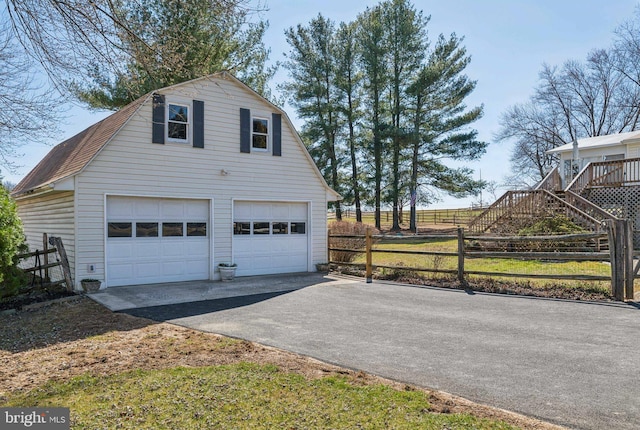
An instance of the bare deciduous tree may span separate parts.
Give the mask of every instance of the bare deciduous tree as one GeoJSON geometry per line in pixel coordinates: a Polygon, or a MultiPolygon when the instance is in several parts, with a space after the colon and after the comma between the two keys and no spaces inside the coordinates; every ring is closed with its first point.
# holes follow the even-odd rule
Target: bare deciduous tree
{"type": "Polygon", "coordinates": [[[579,138],[605,135],[634,130],[639,127],[640,86],[634,84],[623,71],[619,56],[612,51],[596,50],[590,54],[585,62],[568,61],[560,68],[543,65],[539,83],[529,101],[510,107],[501,117],[501,129],[496,137],[500,140],[514,141],[511,159],[514,175],[506,180],[513,186],[530,186],[540,181],[556,163],[555,157],[547,155],[546,151],[579,138]]]}
{"type": "Polygon", "coordinates": [[[54,92],[47,89],[39,82],[29,59],[23,55],[21,48],[12,37],[7,26],[0,28],[0,165],[12,171],[18,166],[11,160],[18,156],[20,147],[27,143],[36,142],[42,142],[57,132],[56,123],[59,118],[57,108],[59,104],[54,92]]]}

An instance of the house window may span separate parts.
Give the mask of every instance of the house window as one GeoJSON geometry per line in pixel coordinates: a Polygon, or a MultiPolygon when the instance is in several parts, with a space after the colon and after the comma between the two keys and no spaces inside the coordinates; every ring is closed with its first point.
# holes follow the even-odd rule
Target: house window
{"type": "Polygon", "coordinates": [[[253,118],[252,133],[252,146],[254,149],[267,151],[268,147],[268,120],[263,118],[253,118]]]}
{"type": "Polygon", "coordinates": [[[185,105],[168,103],[167,128],[167,136],[169,141],[185,142],[188,140],[189,132],[189,106],[185,105]]]}

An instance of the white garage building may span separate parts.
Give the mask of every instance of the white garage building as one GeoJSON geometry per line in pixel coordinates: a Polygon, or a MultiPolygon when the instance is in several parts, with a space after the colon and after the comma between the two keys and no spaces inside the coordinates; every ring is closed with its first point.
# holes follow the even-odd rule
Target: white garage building
{"type": "Polygon", "coordinates": [[[327,203],[340,197],[326,184],[285,113],[227,73],[220,73],[159,90],[142,97],[100,122],[56,146],[13,190],[30,248],[42,248],[42,233],[62,237],[68,254],[76,286],[82,278],[99,278],[106,287],[192,280],[219,279],[216,268],[219,263],[237,263],[237,276],[315,271],[315,264],[327,261],[327,203]]]}

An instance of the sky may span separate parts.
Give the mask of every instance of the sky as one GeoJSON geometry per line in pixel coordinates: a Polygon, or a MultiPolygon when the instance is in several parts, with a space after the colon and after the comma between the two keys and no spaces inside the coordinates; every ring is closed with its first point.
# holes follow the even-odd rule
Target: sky
{"type": "MultiPolygon", "coordinates": [[[[526,101],[537,84],[539,72],[543,63],[560,66],[567,60],[584,60],[589,52],[595,49],[609,47],[613,40],[615,28],[633,17],[639,0],[455,0],[414,0],[415,8],[432,17],[426,28],[430,39],[435,41],[439,34],[464,36],[463,43],[472,59],[465,73],[478,83],[476,89],[467,99],[468,107],[484,105],[484,117],[472,125],[478,132],[479,139],[489,143],[486,154],[478,161],[463,164],[475,169],[475,177],[501,184],[505,176],[511,173],[509,161],[511,142],[496,142],[495,135],[500,128],[500,116],[512,105],[526,101]]],[[[337,23],[352,21],[369,6],[376,5],[379,1],[341,0],[267,0],[263,18],[270,22],[264,41],[266,46],[271,49],[271,62],[284,61],[284,53],[289,51],[284,34],[285,29],[301,24],[305,25],[320,13],[337,23]]],[[[59,128],[63,131],[51,145],[59,143],[105,117],[110,112],[91,112],[78,105],[69,105],[65,123],[59,128]]],[[[52,148],[41,143],[20,149],[24,155],[15,161],[22,166],[14,173],[2,170],[3,178],[17,184],[52,148]]],[[[442,202],[429,206],[433,208],[456,208],[467,207],[480,198],[456,199],[445,197],[442,202]]],[[[275,92],[275,85],[287,79],[287,71],[281,68],[272,83],[275,92]]],[[[297,128],[301,124],[291,106],[285,106],[285,110],[297,128]]],[[[491,202],[495,198],[486,192],[482,194],[483,203],[491,202]]]]}

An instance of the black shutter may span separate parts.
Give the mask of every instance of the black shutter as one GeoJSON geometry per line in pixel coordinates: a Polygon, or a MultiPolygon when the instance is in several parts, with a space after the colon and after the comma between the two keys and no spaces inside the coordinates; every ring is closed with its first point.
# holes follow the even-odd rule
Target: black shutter
{"type": "Polygon", "coordinates": [[[246,153],[250,153],[251,149],[251,118],[250,109],[240,108],[240,152],[246,153]]]}
{"type": "Polygon", "coordinates": [[[273,113],[272,116],[272,138],[273,142],[272,155],[275,156],[282,156],[281,149],[281,134],[282,136],[281,127],[281,114],[273,113]]]}
{"type": "Polygon", "coordinates": [[[155,94],[153,96],[152,119],[152,143],[164,144],[165,130],[165,95],[155,94]]]}
{"type": "Polygon", "coordinates": [[[197,100],[193,100],[193,147],[200,148],[204,148],[204,102],[197,100]]]}

